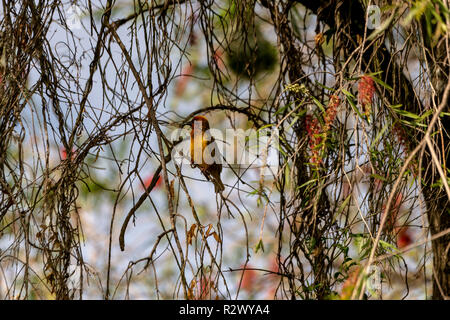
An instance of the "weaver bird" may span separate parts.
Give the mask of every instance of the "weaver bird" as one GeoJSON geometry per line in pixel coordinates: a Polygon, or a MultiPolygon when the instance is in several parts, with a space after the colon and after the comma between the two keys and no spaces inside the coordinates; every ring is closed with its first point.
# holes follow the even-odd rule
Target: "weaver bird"
{"type": "Polygon", "coordinates": [[[208,181],[213,182],[216,193],[221,193],[225,189],[220,177],[222,169],[219,156],[217,145],[214,139],[209,132],[210,128],[208,120],[202,116],[195,116],[190,123],[191,128],[190,141],[190,149],[191,161],[193,165],[199,168],[208,181]]]}

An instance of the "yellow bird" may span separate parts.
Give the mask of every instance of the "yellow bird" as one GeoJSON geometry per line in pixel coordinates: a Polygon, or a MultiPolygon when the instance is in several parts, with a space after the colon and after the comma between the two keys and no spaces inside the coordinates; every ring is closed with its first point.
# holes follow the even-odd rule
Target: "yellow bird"
{"type": "Polygon", "coordinates": [[[220,177],[222,169],[222,165],[216,161],[215,151],[218,150],[217,145],[214,139],[209,133],[210,128],[208,120],[202,116],[195,116],[190,123],[191,129],[190,151],[191,157],[191,161],[193,165],[199,167],[201,171],[208,181],[213,182],[216,193],[221,193],[225,189],[220,177]],[[210,155],[207,151],[211,150],[210,155]]]}

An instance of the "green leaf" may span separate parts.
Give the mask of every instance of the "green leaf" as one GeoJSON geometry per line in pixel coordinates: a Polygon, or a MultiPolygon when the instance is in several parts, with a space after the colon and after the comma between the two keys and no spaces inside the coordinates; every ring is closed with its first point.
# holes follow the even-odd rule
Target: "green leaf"
{"type": "Polygon", "coordinates": [[[372,174],[369,176],[375,179],[381,180],[381,181],[385,182],[387,181],[386,178],[377,174],[372,174]]]}
{"type": "Polygon", "coordinates": [[[429,117],[431,115],[432,115],[434,110],[431,110],[431,109],[427,111],[422,115],[420,116],[420,120],[422,121],[429,117]]]}
{"type": "Polygon", "coordinates": [[[375,146],[384,134],[389,127],[387,123],[377,135],[374,140],[371,144],[370,149],[373,150],[375,146]]]}
{"type": "Polygon", "coordinates": [[[381,74],[383,71],[379,71],[375,72],[366,74],[369,76],[373,76],[381,74]]]}
{"type": "Polygon", "coordinates": [[[301,117],[307,113],[307,111],[308,110],[305,109],[301,110],[301,111],[297,113],[297,116],[301,117]]]}
{"type": "Polygon", "coordinates": [[[352,107],[355,112],[357,113],[360,118],[364,119],[364,117],[359,111],[353,100],[350,96],[346,95],[346,97],[348,101],[352,107]]]}
{"type": "Polygon", "coordinates": [[[299,118],[299,116],[295,116],[291,123],[287,126],[287,129],[289,129],[296,123],[299,118]]]}
{"type": "Polygon", "coordinates": [[[275,115],[277,115],[285,111],[290,105],[289,103],[288,105],[286,105],[282,107],[278,108],[274,114],[275,115]]]}
{"type": "Polygon", "coordinates": [[[393,91],[393,88],[389,85],[385,83],[385,82],[378,78],[371,76],[372,79],[383,87],[391,91],[393,91]]]}
{"type": "Polygon", "coordinates": [[[266,128],[274,126],[274,124],[269,124],[265,125],[259,128],[258,131],[262,130],[266,128]]]}
{"type": "Polygon", "coordinates": [[[259,250],[263,250],[261,251],[264,252],[264,246],[262,240],[262,239],[260,240],[259,241],[255,248],[255,252],[256,254],[259,250]]]}
{"type": "Polygon", "coordinates": [[[394,111],[399,114],[405,117],[407,117],[416,120],[420,120],[421,118],[421,117],[415,114],[405,110],[401,109],[395,109],[394,111]]]}
{"type": "Polygon", "coordinates": [[[342,203],[338,209],[338,215],[342,213],[345,208],[348,204],[350,200],[352,195],[350,193],[342,203]]]}
{"type": "Polygon", "coordinates": [[[389,243],[382,240],[379,240],[379,243],[382,248],[388,251],[392,252],[396,252],[399,250],[396,247],[389,243]]]}
{"type": "Polygon", "coordinates": [[[321,104],[321,102],[314,97],[312,95],[312,98],[316,105],[320,108],[323,113],[325,110],[324,106],[321,104]]]}
{"type": "Polygon", "coordinates": [[[414,5],[412,9],[410,9],[409,13],[406,18],[405,18],[401,24],[403,25],[401,26],[405,26],[409,25],[412,19],[415,18],[418,20],[422,16],[425,11],[428,4],[428,1],[417,1],[414,5]]]}
{"type": "Polygon", "coordinates": [[[296,188],[300,189],[308,185],[317,181],[319,180],[317,179],[313,179],[311,180],[310,180],[298,187],[296,188]]]}
{"type": "Polygon", "coordinates": [[[289,162],[286,163],[286,164],[284,176],[285,176],[285,185],[288,186],[290,185],[290,169],[289,162]]]}
{"type": "Polygon", "coordinates": [[[341,90],[345,95],[350,97],[355,98],[355,96],[351,93],[348,91],[344,89],[341,89],[341,90]]]}

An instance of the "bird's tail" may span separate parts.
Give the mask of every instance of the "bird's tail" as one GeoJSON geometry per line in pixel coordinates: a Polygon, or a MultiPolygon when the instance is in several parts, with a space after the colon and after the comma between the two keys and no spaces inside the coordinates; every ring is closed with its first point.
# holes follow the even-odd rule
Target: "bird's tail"
{"type": "Polygon", "coordinates": [[[225,188],[220,178],[217,180],[215,179],[213,183],[214,183],[215,191],[216,193],[220,193],[224,191],[225,189],[225,188]]]}
{"type": "Polygon", "coordinates": [[[210,172],[211,178],[213,179],[211,179],[214,185],[215,189],[215,193],[220,193],[224,191],[225,189],[225,188],[221,180],[220,173],[213,171],[214,172],[210,172]]]}

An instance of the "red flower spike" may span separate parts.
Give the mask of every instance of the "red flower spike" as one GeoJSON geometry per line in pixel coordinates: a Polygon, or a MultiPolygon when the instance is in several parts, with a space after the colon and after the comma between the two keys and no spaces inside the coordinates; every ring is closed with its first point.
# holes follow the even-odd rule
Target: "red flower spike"
{"type": "Polygon", "coordinates": [[[197,291],[194,298],[196,300],[207,300],[211,298],[211,294],[214,290],[214,286],[213,282],[206,278],[205,277],[201,277],[200,281],[197,282],[197,291]]]}
{"type": "MultiPolygon", "coordinates": [[[[150,186],[151,182],[152,181],[154,176],[152,175],[148,176],[144,181],[144,185],[146,190],[149,186],[150,186]]],[[[161,185],[162,181],[160,175],[156,183],[154,188],[156,189],[157,188],[161,185]]]]}
{"type": "Polygon", "coordinates": [[[249,292],[254,290],[254,286],[256,281],[257,275],[255,270],[252,270],[253,267],[249,265],[248,264],[246,268],[244,265],[240,268],[244,269],[242,278],[241,287],[244,290],[249,292]]]}
{"type": "Polygon", "coordinates": [[[220,49],[216,49],[218,50],[215,50],[213,58],[215,62],[216,63],[218,68],[223,71],[225,67],[224,62],[222,57],[223,55],[223,51],[220,49]]]}
{"type": "Polygon", "coordinates": [[[182,95],[184,92],[189,82],[194,71],[194,65],[190,63],[184,67],[181,73],[181,75],[176,84],[175,90],[175,94],[177,97],[182,95]]]}
{"type": "Polygon", "coordinates": [[[67,158],[67,152],[65,148],[61,148],[60,151],[61,159],[64,160],[67,158]]]}
{"type": "Polygon", "coordinates": [[[374,80],[369,76],[362,76],[359,82],[358,87],[358,96],[360,105],[364,108],[365,112],[365,115],[369,115],[371,110],[370,109],[375,91],[375,89],[374,80]]]}
{"type": "MultiPolygon", "coordinates": [[[[60,150],[60,155],[62,160],[66,160],[67,158],[67,152],[65,148],[63,147],[61,147],[60,150]]],[[[72,155],[71,160],[74,160],[76,156],[76,150],[74,149],[72,149],[72,155]]]]}
{"type": "Polygon", "coordinates": [[[325,141],[329,130],[336,117],[338,107],[340,103],[340,99],[335,95],[331,95],[330,98],[329,103],[324,115],[323,114],[324,123],[323,128],[318,119],[310,115],[305,115],[305,126],[306,130],[309,140],[309,146],[311,150],[311,162],[317,166],[323,162],[321,157],[319,145],[325,141]]]}
{"type": "Polygon", "coordinates": [[[412,243],[412,238],[407,227],[402,227],[397,235],[397,246],[399,249],[403,249],[404,248],[412,243]]]}
{"type": "Polygon", "coordinates": [[[403,147],[405,151],[408,151],[408,148],[406,142],[407,140],[406,135],[402,127],[397,123],[396,123],[393,128],[393,132],[401,146],[403,147]]]}
{"type": "Polygon", "coordinates": [[[312,155],[311,160],[312,163],[317,165],[323,162],[319,154],[318,145],[321,143],[322,139],[320,136],[321,130],[320,125],[317,119],[309,115],[307,115],[305,119],[305,123],[306,129],[309,139],[309,146],[311,150],[312,155]]]}
{"type": "Polygon", "coordinates": [[[337,113],[337,109],[340,103],[340,98],[335,95],[331,95],[330,98],[327,110],[326,111],[324,117],[324,123],[325,121],[324,129],[323,131],[327,132],[330,128],[336,117],[337,113]]]}
{"type": "Polygon", "coordinates": [[[351,299],[353,292],[354,289],[357,284],[358,277],[361,270],[359,266],[353,266],[349,272],[348,277],[345,281],[342,287],[340,297],[341,300],[347,300],[351,299]]]}

